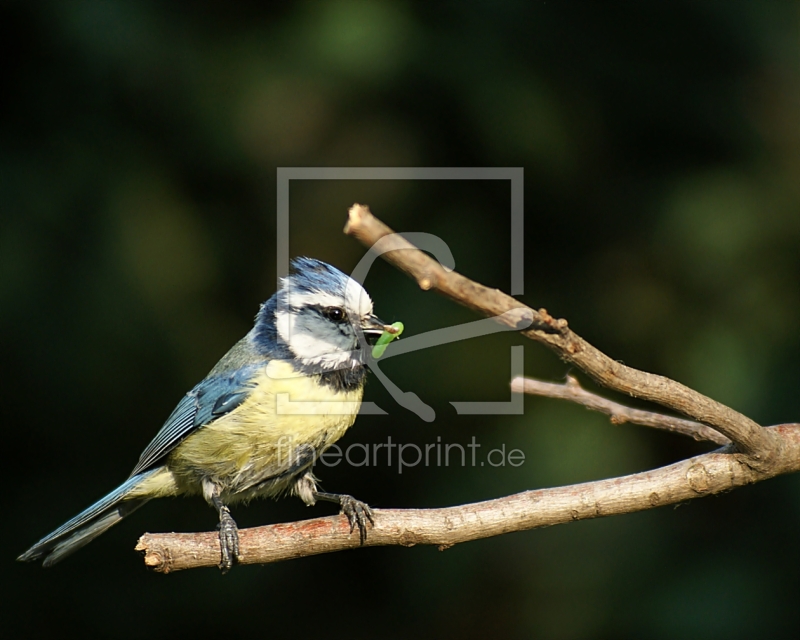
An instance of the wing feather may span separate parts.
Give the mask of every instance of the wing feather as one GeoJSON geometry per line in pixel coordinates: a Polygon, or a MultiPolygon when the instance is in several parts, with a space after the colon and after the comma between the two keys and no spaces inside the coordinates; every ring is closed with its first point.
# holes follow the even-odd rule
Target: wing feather
{"type": "Polygon", "coordinates": [[[252,389],[250,381],[255,371],[255,367],[245,367],[228,376],[218,376],[205,379],[183,397],[158,433],[143,451],[137,464],[129,476],[132,477],[150,468],[162,460],[191,433],[221,416],[234,410],[248,397],[252,389]]]}

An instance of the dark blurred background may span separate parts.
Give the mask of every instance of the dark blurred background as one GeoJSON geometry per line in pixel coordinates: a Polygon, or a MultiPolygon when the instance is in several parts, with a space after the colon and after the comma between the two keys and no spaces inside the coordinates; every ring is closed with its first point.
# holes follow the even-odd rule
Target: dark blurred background
{"type": "MultiPolygon", "coordinates": [[[[376,548],[235,570],[223,578],[215,568],[164,576],[148,573],[132,547],[142,532],[210,530],[215,514],[199,499],[158,500],[50,571],[13,561],[18,553],[122,481],[176,402],[249,327],[256,309],[275,289],[276,168],[296,166],[434,166],[525,167],[525,302],[569,319],[576,332],[624,363],[671,376],[767,424],[800,420],[800,94],[797,2],[287,2],[5,2],[0,3],[3,91],[0,143],[0,414],[5,440],[3,637],[192,638],[319,636],[329,637],[696,638],[793,637],[800,620],[800,481],[789,476],[674,508],[509,535],[450,548],[376,548]]],[[[644,470],[708,450],[708,446],[608,420],[559,401],[528,398],[521,416],[458,416],[449,401],[509,399],[510,345],[525,344],[525,373],[561,381],[569,369],[543,347],[505,333],[385,360],[384,369],[396,383],[434,407],[438,419],[428,424],[397,405],[373,377],[366,394],[390,415],[361,417],[341,443],[470,443],[525,451],[521,467],[340,467],[318,469],[327,490],[351,493],[377,507],[444,506],[644,470]]],[[[510,288],[510,189],[505,182],[292,182],[291,254],[316,256],[349,271],[365,249],[341,233],[349,205],[363,201],[396,230],[436,233],[451,246],[460,272],[494,287],[510,288]]],[[[409,335],[476,319],[471,313],[420,289],[382,262],[365,282],[382,317],[403,320],[409,335]]],[[[234,509],[241,526],[333,514],[334,507],[283,500],[234,509]]]]}

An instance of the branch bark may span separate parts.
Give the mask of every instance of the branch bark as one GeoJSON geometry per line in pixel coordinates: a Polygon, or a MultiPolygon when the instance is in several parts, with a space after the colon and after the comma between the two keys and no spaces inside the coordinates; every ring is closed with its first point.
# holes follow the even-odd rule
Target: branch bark
{"type": "MultiPolygon", "coordinates": [[[[764,429],[751,419],[718,402],[668,378],[635,369],[616,362],[574,333],[565,319],[555,319],[543,309],[534,310],[502,292],[484,286],[444,268],[377,219],[362,205],[353,205],[345,231],[369,247],[388,251],[383,257],[416,280],[422,290],[432,290],[474,310],[521,331],[526,336],[552,349],[560,358],[575,365],[604,387],[659,404],[693,419],[688,420],[627,407],[593,394],[574,384],[557,385],[524,379],[514,380],[514,390],[567,399],[610,414],[614,422],[629,421],[727,445],[718,450],[651,471],[570,486],[529,491],[489,501],[438,509],[410,510],[374,510],[375,525],[370,528],[365,546],[435,544],[444,549],[460,542],[591,518],[624,514],[710,495],[800,469],[800,424],[786,424],[764,429]]],[[[344,515],[240,530],[240,564],[266,563],[359,547],[359,535],[352,534],[344,515]]],[[[195,567],[218,565],[220,554],[217,532],[186,534],[144,534],[135,549],[144,553],[146,566],[163,573],[195,567]]]]}
{"type": "Polygon", "coordinates": [[[453,271],[449,273],[438,263],[373,216],[366,206],[356,204],[351,207],[345,233],[354,237],[368,247],[381,243],[380,247],[386,260],[413,278],[423,290],[433,290],[486,316],[495,317],[506,314],[500,321],[515,328],[520,326],[507,318],[514,317],[531,322],[531,328],[521,331],[524,335],[547,346],[562,359],[577,366],[600,385],[616,391],[659,404],[713,428],[731,440],[740,452],[747,456],[747,463],[757,468],[768,468],[773,457],[779,455],[780,441],[750,418],[700,393],[666,377],[638,370],[615,361],[573,332],[565,319],[555,319],[544,309],[534,310],[502,292],[477,283],[453,271]]]}
{"type": "Polygon", "coordinates": [[[700,441],[709,441],[721,445],[730,444],[730,440],[709,427],[700,423],[660,413],[631,408],[593,393],[581,387],[577,379],[568,375],[564,384],[557,384],[529,378],[517,377],[511,381],[511,390],[515,392],[567,400],[580,404],[590,409],[609,415],[612,423],[617,424],[628,422],[688,436],[700,441]]]}
{"type": "MultiPolygon", "coordinates": [[[[800,470],[800,423],[770,427],[770,432],[784,444],[785,456],[767,473],[757,471],[724,449],[699,456],[651,471],[621,477],[562,487],[528,491],[493,500],[446,508],[397,510],[374,509],[375,524],[369,531],[365,546],[403,545],[408,547],[420,544],[437,545],[443,550],[458,543],[509,533],[593,518],[624,514],[681,502],[722,492],[782,474],[800,470]]],[[[360,547],[358,532],[351,534],[346,516],[332,516],[293,523],[273,525],[240,530],[240,564],[262,564],[360,547]]],[[[179,534],[144,534],[135,548],[144,553],[145,565],[156,571],[166,573],[190,568],[218,566],[220,557],[218,532],[179,534]]]]}

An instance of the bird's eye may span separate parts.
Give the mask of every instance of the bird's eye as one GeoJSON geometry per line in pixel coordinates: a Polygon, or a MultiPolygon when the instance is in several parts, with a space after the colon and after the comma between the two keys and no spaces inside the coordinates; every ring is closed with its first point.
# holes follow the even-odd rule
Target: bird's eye
{"type": "Polygon", "coordinates": [[[345,312],[342,308],[336,307],[328,307],[323,310],[324,316],[333,322],[340,323],[346,320],[347,317],[345,312]]]}

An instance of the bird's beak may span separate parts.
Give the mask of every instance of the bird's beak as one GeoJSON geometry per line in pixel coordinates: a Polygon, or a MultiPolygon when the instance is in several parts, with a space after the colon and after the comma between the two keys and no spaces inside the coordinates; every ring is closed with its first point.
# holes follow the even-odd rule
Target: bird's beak
{"type": "Polygon", "coordinates": [[[371,315],[362,322],[361,327],[369,344],[373,344],[384,331],[391,333],[395,333],[397,330],[393,327],[385,323],[375,315],[371,315]]]}

